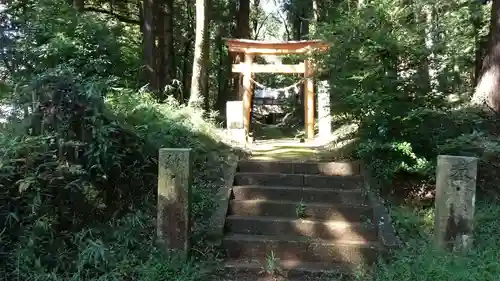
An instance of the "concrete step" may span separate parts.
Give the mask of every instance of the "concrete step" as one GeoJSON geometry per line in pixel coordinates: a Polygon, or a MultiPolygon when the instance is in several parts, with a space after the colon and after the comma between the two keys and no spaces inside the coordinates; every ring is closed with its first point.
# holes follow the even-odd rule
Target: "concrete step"
{"type": "Polygon", "coordinates": [[[377,258],[380,246],[376,243],[368,241],[359,241],[345,240],[331,241],[319,239],[313,239],[296,236],[281,235],[277,236],[252,235],[234,234],[228,234],[224,239],[223,244],[227,252],[229,258],[234,259],[250,258],[251,259],[261,259],[273,253],[276,258],[282,260],[293,260],[309,262],[341,262],[352,263],[360,265],[373,263],[377,258]]]}
{"type": "Polygon", "coordinates": [[[358,175],[350,176],[326,176],[318,175],[296,174],[265,173],[245,173],[239,172],[235,174],[234,185],[256,185],[279,186],[286,186],[297,187],[305,186],[341,189],[357,189],[362,187],[362,177],[358,175]]]}
{"type": "Polygon", "coordinates": [[[344,220],[328,221],[317,220],[297,219],[274,217],[238,216],[228,216],[226,222],[226,228],[228,232],[242,234],[267,235],[272,235],[287,234],[315,238],[319,238],[327,240],[342,240],[365,241],[377,241],[376,229],[368,223],[358,222],[349,222],[344,220]]]}
{"type": "Polygon", "coordinates": [[[233,199],[238,200],[257,200],[290,201],[309,203],[347,204],[352,205],[366,205],[367,201],[365,196],[361,190],[343,190],[319,188],[307,187],[291,187],[269,186],[257,186],[249,185],[247,186],[233,186],[233,199]]]}
{"type": "MultiPolygon", "coordinates": [[[[321,262],[306,262],[294,260],[279,260],[276,261],[276,268],[281,276],[286,276],[288,280],[342,280],[340,279],[331,279],[337,275],[349,275],[355,273],[357,269],[356,265],[345,263],[321,262]]],[[[268,265],[273,260],[261,259],[232,259],[225,261],[224,266],[227,271],[231,270],[234,277],[240,272],[250,273],[253,276],[252,281],[258,276],[265,276],[263,271],[267,268],[268,270],[273,267],[268,265]]]]}
{"type": "Polygon", "coordinates": [[[359,163],[345,162],[303,162],[281,161],[247,160],[241,160],[238,165],[238,172],[263,173],[273,173],[296,174],[324,175],[327,176],[343,176],[358,175],[360,172],[360,167],[359,163]]]}
{"type": "MultiPolygon", "coordinates": [[[[298,218],[297,209],[300,202],[294,201],[277,201],[257,199],[258,200],[230,200],[229,214],[240,216],[268,216],[292,218],[298,218]]],[[[304,203],[303,208],[304,218],[311,219],[336,220],[361,221],[371,220],[373,216],[373,213],[371,208],[367,206],[359,206],[338,204],[336,205],[320,203],[304,203]]]]}

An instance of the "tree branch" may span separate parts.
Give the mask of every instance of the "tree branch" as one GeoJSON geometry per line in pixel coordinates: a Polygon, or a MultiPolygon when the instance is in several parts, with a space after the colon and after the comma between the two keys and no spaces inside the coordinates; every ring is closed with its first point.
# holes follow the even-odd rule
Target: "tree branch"
{"type": "Polygon", "coordinates": [[[271,14],[267,14],[266,16],[261,22],[260,26],[258,26],[255,32],[254,40],[257,40],[261,30],[264,26],[266,22],[270,15],[271,14]]]}
{"type": "Polygon", "coordinates": [[[140,24],[140,21],[138,20],[132,19],[118,14],[112,11],[107,10],[93,7],[86,7],[85,6],[84,11],[89,12],[94,12],[108,15],[113,17],[122,22],[133,24],[140,24]]]}
{"type": "Polygon", "coordinates": [[[277,8],[276,10],[284,25],[285,30],[287,38],[287,40],[290,40],[291,36],[291,34],[290,30],[288,26],[288,22],[286,18],[283,14],[281,10],[281,8],[278,4],[277,0],[274,0],[275,7],[277,8]]]}
{"type": "Polygon", "coordinates": [[[7,58],[7,57],[4,52],[1,52],[0,55],[2,58],[2,60],[7,71],[12,75],[13,75],[15,70],[14,69],[14,68],[9,62],[7,58]]]}

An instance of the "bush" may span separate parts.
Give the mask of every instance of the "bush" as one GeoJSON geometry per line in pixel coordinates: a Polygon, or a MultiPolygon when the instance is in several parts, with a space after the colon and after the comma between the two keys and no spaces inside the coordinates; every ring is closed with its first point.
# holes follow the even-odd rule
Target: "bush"
{"type": "Polygon", "coordinates": [[[330,43],[329,51],[318,59],[328,73],[334,101],[332,105],[340,115],[349,115],[352,121],[359,124],[359,145],[354,152],[354,157],[366,160],[381,180],[389,180],[399,173],[407,173],[433,179],[436,157],[440,153],[481,156],[485,153],[484,143],[490,141],[486,120],[474,109],[465,107],[474,85],[469,73],[473,68],[474,40],[471,36],[472,27],[463,11],[464,5],[430,0],[403,6],[400,1],[390,0],[373,1],[359,10],[340,4],[331,18],[331,22],[322,27],[323,38],[330,43]],[[433,5],[437,13],[436,34],[438,38],[432,47],[426,46],[427,27],[423,5],[433,5]],[[432,65],[440,68],[433,78],[430,73],[432,65]],[[486,132],[481,142],[477,140],[480,132],[486,132]],[[434,62],[430,58],[430,53],[434,54],[434,62]],[[456,142],[459,137],[464,143],[456,142]]]}
{"type": "Polygon", "coordinates": [[[468,280],[496,280],[500,273],[497,250],[500,246],[500,240],[497,234],[500,228],[497,218],[500,210],[493,202],[478,202],[474,238],[475,243],[474,248],[465,254],[447,253],[434,250],[432,242],[433,209],[396,208],[394,214],[394,220],[400,235],[404,242],[402,248],[394,253],[390,263],[379,262],[372,273],[359,279],[366,280],[378,280],[382,281],[391,280],[405,281],[416,280],[428,281],[437,280],[468,280]]]}
{"type": "Polygon", "coordinates": [[[191,147],[194,155],[194,199],[195,233],[201,233],[214,205],[214,195],[221,184],[226,154],[231,153],[215,125],[204,120],[201,113],[174,103],[158,104],[146,93],[108,87],[103,83],[81,79],[70,70],[57,72],[47,72],[32,86],[26,89],[36,95],[39,102],[23,120],[12,119],[0,136],[0,183],[2,187],[0,194],[0,251],[7,280],[125,280],[159,280],[182,273],[186,280],[198,280],[194,265],[183,266],[179,263],[166,263],[152,243],[153,239],[156,197],[158,149],[162,147],[191,147]]]}
{"type": "Polygon", "coordinates": [[[454,110],[435,110],[423,108],[418,108],[401,116],[389,115],[378,116],[372,120],[364,120],[361,124],[359,131],[359,136],[362,141],[356,152],[359,158],[367,159],[379,176],[384,179],[388,179],[398,172],[408,172],[428,177],[432,177],[435,171],[436,159],[437,154],[450,154],[468,156],[481,156],[483,152],[482,144],[476,142],[474,147],[469,139],[477,138],[484,124],[484,120],[474,112],[467,109],[462,111],[454,110]],[[460,137],[460,142],[456,140],[460,137]]]}

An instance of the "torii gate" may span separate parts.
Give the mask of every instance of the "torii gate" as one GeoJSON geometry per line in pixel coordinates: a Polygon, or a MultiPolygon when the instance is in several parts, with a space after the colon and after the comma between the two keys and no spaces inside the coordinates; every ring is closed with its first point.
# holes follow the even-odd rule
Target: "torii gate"
{"type": "Polygon", "coordinates": [[[304,110],[306,139],[310,140],[314,138],[314,84],[312,76],[314,70],[312,62],[306,59],[303,63],[295,64],[256,64],[252,62],[255,55],[276,55],[299,54],[308,54],[314,50],[327,50],[327,45],[319,40],[296,41],[278,42],[249,40],[245,39],[225,39],[229,53],[240,53],[244,55],[244,62],[232,65],[232,73],[242,73],[243,77],[243,123],[246,136],[248,136],[250,124],[250,118],[252,91],[252,82],[251,78],[253,73],[303,73],[305,78],[304,97],[304,110]]]}

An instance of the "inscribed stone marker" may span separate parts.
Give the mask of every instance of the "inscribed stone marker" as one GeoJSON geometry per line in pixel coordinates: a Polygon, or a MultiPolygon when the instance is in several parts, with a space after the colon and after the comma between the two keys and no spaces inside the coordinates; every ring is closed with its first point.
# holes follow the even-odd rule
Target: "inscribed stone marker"
{"type": "Polygon", "coordinates": [[[157,234],[158,242],[167,249],[183,250],[188,255],[190,244],[189,238],[191,221],[191,149],[161,148],[159,152],[158,187],[157,218],[157,234]]]}
{"type": "Polygon", "coordinates": [[[331,128],[331,124],[332,120],[330,110],[330,91],[329,86],[327,81],[317,81],[318,87],[318,121],[319,137],[322,138],[326,138],[326,139],[330,138],[332,133],[331,128]]]}
{"type": "Polygon", "coordinates": [[[435,212],[435,243],[438,248],[445,249],[468,249],[472,244],[473,220],[474,214],[477,171],[477,158],[457,156],[439,155],[437,158],[435,212]]]}

